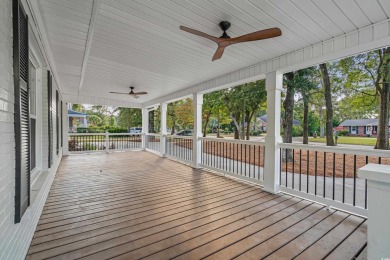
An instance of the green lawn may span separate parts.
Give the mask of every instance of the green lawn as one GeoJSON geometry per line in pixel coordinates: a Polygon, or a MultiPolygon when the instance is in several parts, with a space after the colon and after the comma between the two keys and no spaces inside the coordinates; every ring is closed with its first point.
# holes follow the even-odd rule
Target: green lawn
{"type": "MultiPolygon", "coordinates": [[[[338,144],[345,144],[360,145],[375,146],[376,142],[376,138],[364,137],[356,137],[344,136],[340,136],[338,140],[338,144]]],[[[322,143],[326,143],[326,139],[324,138],[316,138],[310,137],[309,140],[309,142],[315,142],[322,143]]]]}

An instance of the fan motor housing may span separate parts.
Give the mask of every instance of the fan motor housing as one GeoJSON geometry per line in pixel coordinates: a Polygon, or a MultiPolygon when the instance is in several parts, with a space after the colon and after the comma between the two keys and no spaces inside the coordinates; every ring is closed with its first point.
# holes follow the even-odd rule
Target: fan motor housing
{"type": "Polygon", "coordinates": [[[230,28],[231,24],[230,22],[226,21],[222,21],[219,23],[219,27],[224,31],[222,35],[223,36],[218,37],[221,38],[225,38],[229,39],[230,37],[231,36],[227,35],[226,30],[228,30],[230,28]]]}

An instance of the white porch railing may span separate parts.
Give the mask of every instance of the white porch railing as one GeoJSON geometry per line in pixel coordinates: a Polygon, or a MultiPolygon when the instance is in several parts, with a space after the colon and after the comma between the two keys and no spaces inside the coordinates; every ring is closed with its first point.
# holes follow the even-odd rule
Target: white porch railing
{"type": "Polygon", "coordinates": [[[358,177],[357,170],[369,163],[384,164],[390,164],[390,151],[351,148],[347,147],[333,147],[317,145],[290,144],[282,143],[277,146],[280,148],[280,170],[279,174],[280,182],[280,190],[284,192],[299,196],[360,215],[367,216],[367,181],[358,177]]]}
{"type": "Polygon", "coordinates": [[[259,184],[263,183],[264,177],[265,142],[255,141],[246,141],[231,139],[208,138],[201,137],[199,138],[202,142],[202,149],[201,166],[218,172],[248,181],[259,184]]]}
{"type": "Polygon", "coordinates": [[[182,136],[170,135],[166,135],[165,138],[165,155],[167,156],[186,163],[192,163],[193,155],[193,137],[191,136],[182,136]]]}
{"type": "MultiPolygon", "coordinates": [[[[368,216],[367,181],[358,177],[357,171],[368,163],[385,164],[390,165],[390,151],[362,149],[343,147],[332,147],[317,145],[308,145],[279,143],[277,147],[280,157],[280,171],[275,173],[265,173],[264,168],[266,159],[265,148],[265,142],[199,137],[201,143],[200,166],[227,175],[258,184],[264,184],[264,175],[279,175],[279,190],[283,192],[308,199],[363,216],[368,216]]],[[[194,138],[190,136],[182,136],[164,135],[151,133],[141,134],[117,133],[113,134],[107,133],[69,133],[69,152],[84,152],[142,149],[142,138],[144,138],[145,149],[177,160],[188,164],[193,164],[193,146],[194,138]]]]}
{"type": "Polygon", "coordinates": [[[144,135],[145,141],[145,149],[147,149],[155,152],[160,153],[160,141],[161,135],[159,134],[151,133],[147,133],[144,135]]]}
{"type": "Polygon", "coordinates": [[[142,139],[142,134],[122,133],[68,133],[68,148],[69,152],[90,152],[99,151],[122,150],[130,150],[141,149],[142,139]]]}
{"type": "MultiPolygon", "coordinates": [[[[264,164],[266,160],[265,149],[265,142],[236,140],[230,139],[206,138],[200,137],[201,145],[201,151],[200,166],[227,175],[258,184],[263,184],[265,174],[274,174],[278,175],[280,191],[308,199],[363,216],[367,216],[367,181],[358,177],[357,170],[369,163],[390,164],[390,151],[372,150],[341,147],[330,147],[318,145],[287,144],[279,143],[277,147],[280,157],[280,171],[275,173],[264,173],[264,164]]],[[[192,163],[193,157],[193,137],[165,135],[165,151],[160,151],[159,141],[161,136],[157,134],[146,134],[154,141],[148,142],[147,148],[185,163],[192,163]]]]}

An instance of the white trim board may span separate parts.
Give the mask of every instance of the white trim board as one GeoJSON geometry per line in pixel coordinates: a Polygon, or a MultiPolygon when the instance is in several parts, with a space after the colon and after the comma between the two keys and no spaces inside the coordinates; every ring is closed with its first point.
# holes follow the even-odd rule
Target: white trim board
{"type": "Polygon", "coordinates": [[[121,107],[142,108],[142,104],[113,99],[101,97],[97,97],[73,94],[63,94],[63,101],[68,103],[81,104],[102,105],[109,105],[121,107]]]}

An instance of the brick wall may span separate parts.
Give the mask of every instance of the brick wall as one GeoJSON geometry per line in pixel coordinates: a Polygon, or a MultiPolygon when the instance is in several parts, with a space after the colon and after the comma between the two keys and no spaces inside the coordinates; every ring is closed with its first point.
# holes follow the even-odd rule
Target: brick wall
{"type": "MultiPolygon", "coordinates": [[[[15,184],[14,180],[15,176],[14,126],[14,93],[13,76],[12,31],[12,0],[0,0],[0,259],[24,259],[31,241],[48,193],[56,172],[62,153],[57,156],[54,148],[54,163],[50,170],[47,169],[47,157],[48,153],[47,146],[47,77],[46,75],[47,71],[43,68],[42,91],[42,100],[37,100],[42,102],[42,151],[43,167],[44,165],[42,176],[46,178],[35,200],[25,213],[20,223],[14,225],[14,206],[15,184]]],[[[53,100],[55,103],[55,93],[56,85],[53,84],[53,100]]],[[[54,130],[54,141],[56,139],[54,130]]]]}

